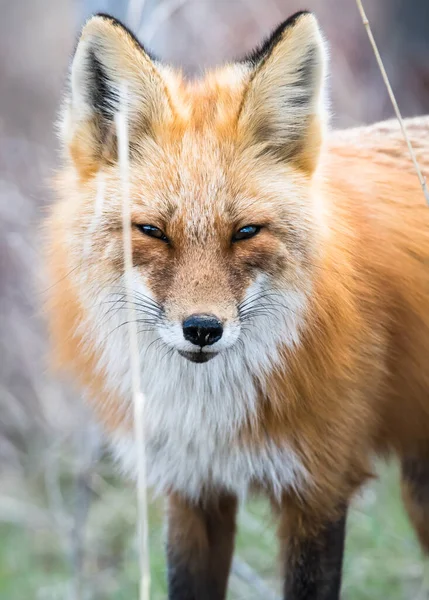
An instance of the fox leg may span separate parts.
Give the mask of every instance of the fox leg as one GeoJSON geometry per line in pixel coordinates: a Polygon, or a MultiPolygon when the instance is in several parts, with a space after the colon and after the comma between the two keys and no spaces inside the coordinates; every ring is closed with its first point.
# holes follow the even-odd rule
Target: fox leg
{"type": "Polygon", "coordinates": [[[429,556],[429,450],[402,459],[402,496],[410,518],[424,552],[429,556]]]}
{"type": "Polygon", "coordinates": [[[290,511],[287,505],[282,508],[280,531],[280,537],[282,552],[282,561],[285,568],[284,598],[288,600],[339,600],[340,594],[346,520],[346,508],[342,509],[334,518],[318,519],[318,524],[308,521],[307,515],[298,509],[290,511]]]}
{"type": "Polygon", "coordinates": [[[223,600],[226,596],[227,582],[233,554],[237,501],[234,496],[223,494],[206,502],[191,503],[176,495],[171,495],[169,499],[167,556],[168,566],[169,600],[223,600]]]}

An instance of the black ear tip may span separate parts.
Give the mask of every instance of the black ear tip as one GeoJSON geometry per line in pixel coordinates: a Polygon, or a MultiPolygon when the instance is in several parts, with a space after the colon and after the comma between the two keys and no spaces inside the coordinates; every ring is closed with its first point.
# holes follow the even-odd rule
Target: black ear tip
{"type": "Polygon", "coordinates": [[[120,27],[125,30],[132,36],[134,37],[134,35],[124,23],[120,20],[112,15],[111,15],[107,13],[100,12],[95,14],[94,13],[93,17],[102,19],[107,21],[111,23],[112,25],[120,27]]]}
{"type": "Polygon", "coordinates": [[[280,40],[287,29],[292,28],[304,15],[309,15],[314,17],[314,13],[308,10],[303,10],[295,13],[279,24],[265,40],[264,42],[239,62],[247,62],[256,65],[269,54],[280,40]]]}
{"type": "Polygon", "coordinates": [[[149,50],[145,48],[134,33],[120,20],[109,14],[100,12],[93,15],[88,19],[87,24],[92,20],[90,19],[98,18],[102,19],[108,22],[115,27],[125,32],[138,48],[144,52],[150,59],[154,61],[158,61],[157,57],[149,50]]]}
{"type": "Polygon", "coordinates": [[[120,28],[126,32],[134,41],[139,47],[143,47],[136,36],[122,21],[111,15],[107,13],[95,13],[94,17],[100,18],[109,22],[114,26],[120,28]]]}
{"type": "Polygon", "coordinates": [[[123,26],[122,22],[118,19],[116,18],[112,15],[107,13],[100,12],[93,14],[90,18],[94,17],[98,17],[110,21],[114,24],[116,23],[122,26],[123,26]]]}
{"type": "Polygon", "coordinates": [[[311,15],[315,16],[313,12],[309,10],[301,10],[293,14],[284,21],[281,25],[285,29],[290,26],[293,26],[302,16],[307,15],[311,15]]]}

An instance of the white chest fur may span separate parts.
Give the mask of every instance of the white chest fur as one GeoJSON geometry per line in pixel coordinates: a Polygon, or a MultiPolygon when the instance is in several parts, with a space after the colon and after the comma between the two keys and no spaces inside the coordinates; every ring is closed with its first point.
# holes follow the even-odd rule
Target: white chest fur
{"type": "MultiPolygon", "coordinates": [[[[294,451],[286,445],[279,447],[269,442],[255,450],[250,447],[238,447],[225,441],[221,436],[202,434],[197,438],[190,439],[184,436],[180,428],[176,426],[175,430],[165,434],[164,440],[160,436],[148,437],[146,444],[148,485],[158,493],[163,493],[173,490],[190,499],[198,499],[204,491],[220,489],[229,491],[244,499],[250,485],[254,483],[267,488],[272,495],[279,498],[283,489],[292,488],[299,491],[308,481],[308,474],[294,451]]],[[[133,476],[136,472],[134,444],[132,438],[118,435],[113,439],[113,450],[125,471],[133,476]]]]}
{"type": "MultiPolygon", "coordinates": [[[[288,311],[273,323],[269,316],[260,317],[257,327],[250,327],[242,344],[238,344],[204,364],[193,364],[174,352],[156,345],[157,334],[152,332],[141,334],[139,341],[141,365],[142,389],[145,395],[145,431],[148,483],[158,491],[175,490],[191,498],[197,498],[203,489],[221,487],[243,496],[250,484],[257,483],[267,487],[275,494],[288,487],[301,488],[308,479],[308,475],[298,456],[286,441],[277,446],[268,437],[262,445],[240,442],[239,429],[257,417],[258,388],[263,390],[266,377],[279,359],[278,348],[281,343],[292,346],[298,342],[299,321],[297,315],[302,296],[289,294],[287,304],[297,309],[288,311]]],[[[126,328],[109,325],[110,334],[106,345],[106,325],[100,326],[103,320],[94,315],[93,326],[87,333],[98,341],[102,354],[100,367],[107,376],[108,382],[129,406],[131,382],[126,328]]],[[[128,473],[135,473],[135,446],[131,435],[117,432],[113,440],[114,451],[128,473]]],[[[115,316],[119,323],[126,321],[123,314],[115,316]]]]}
{"type": "MultiPolygon", "coordinates": [[[[146,366],[143,375],[143,387],[146,391],[146,447],[148,483],[161,493],[173,489],[191,498],[197,498],[203,489],[223,488],[243,497],[250,484],[256,482],[267,487],[276,495],[289,486],[300,488],[307,478],[306,471],[295,452],[285,443],[279,446],[268,439],[261,445],[240,442],[238,432],[243,423],[256,417],[257,392],[254,384],[254,380],[245,363],[233,361],[229,355],[217,357],[205,365],[195,365],[178,356],[171,357],[163,366],[162,361],[146,366]]],[[[117,434],[114,440],[114,450],[128,473],[135,473],[135,450],[132,436],[117,434]]]]}

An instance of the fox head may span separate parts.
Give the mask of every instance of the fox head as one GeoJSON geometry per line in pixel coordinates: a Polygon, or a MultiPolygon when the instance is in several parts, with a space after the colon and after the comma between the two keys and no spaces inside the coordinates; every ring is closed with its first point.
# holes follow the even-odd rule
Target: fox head
{"type": "Polygon", "coordinates": [[[233,355],[258,366],[273,363],[282,345],[291,346],[297,342],[311,288],[320,226],[314,183],[325,127],[324,96],[325,48],[315,17],[304,11],[285,21],[261,47],[245,59],[208,73],[201,81],[185,81],[180,73],[154,60],[126,28],[112,18],[102,15],[89,19],[82,32],[71,67],[70,86],[61,124],[65,163],[58,179],[62,199],[56,212],[56,225],[63,231],[70,278],[74,279],[81,306],[100,335],[100,344],[116,343],[108,334],[125,322],[122,200],[115,115],[120,108],[122,90],[125,86],[130,169],[129,178],[132,230],[134,308],[137,316],[142,352],[175,357],[182,364],[228,361],[233,355]]]}

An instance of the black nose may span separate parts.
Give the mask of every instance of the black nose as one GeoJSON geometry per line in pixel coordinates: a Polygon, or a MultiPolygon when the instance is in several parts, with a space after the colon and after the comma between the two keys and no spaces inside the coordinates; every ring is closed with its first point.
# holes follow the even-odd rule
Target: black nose
{"type": "Polygon", "coordinates": [[[221,323],[214,315],[196,314],[187,318],[183,323],[183,330],[184,338],[192,343],[201,347],[213,344],[222,338],[223,328],[221,323]]]}

